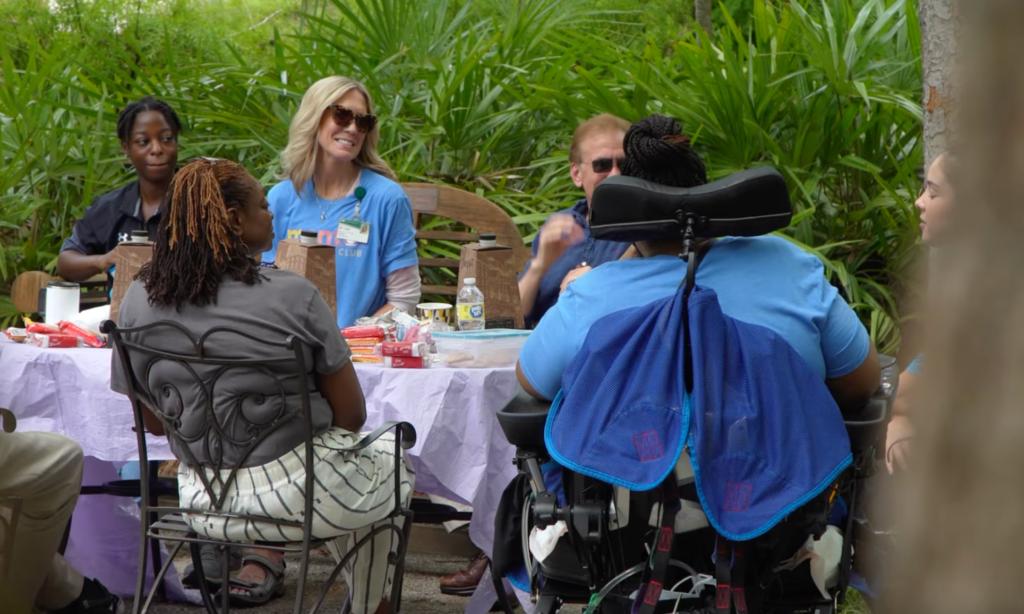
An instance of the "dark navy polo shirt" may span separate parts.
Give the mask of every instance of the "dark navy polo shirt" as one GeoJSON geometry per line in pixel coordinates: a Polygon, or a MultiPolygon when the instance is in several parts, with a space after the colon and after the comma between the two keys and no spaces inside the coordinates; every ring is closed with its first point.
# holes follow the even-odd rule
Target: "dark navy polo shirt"
{"type": "Polygon", "coordinates": [[[76,222],[71,236],[62,243],[61,251],[72,249],[87,255],[98,255],[105,254],[114,249],[123,238],[130,237],[131,232],[145,229],[149,234],[150,241],[155,239],[160,218],[159,211],[147,221],[142,218],[139,182],[136,180],[122,187],[101,195],[86,210],[81,218],[76,222]]]}
{"type": "MultiPolygon", "coordinates": [[[[630,245],[629,243],[598,240],[591,237],[587,219],[588,207],[586,199],[581,199],[572,207],[556,214],[568,214],[573,216],[575,220],[584,230],[585,237],[583,241],[568,248],[559,259],[550,268],[546,275],[542,278],[533,308],[525,317],[525,323],[528,328],[533,329],[549,309],[557,302],[562,281],[569,272],[584,263],[595,268],[604,263],[618,260],[630,245]]],[[[532,248],[533,257],[537,256],[539,241],[535,238],[532,248]]],[[[519,278],[524,276],[530,267],[529,261],[519,278]]]]}

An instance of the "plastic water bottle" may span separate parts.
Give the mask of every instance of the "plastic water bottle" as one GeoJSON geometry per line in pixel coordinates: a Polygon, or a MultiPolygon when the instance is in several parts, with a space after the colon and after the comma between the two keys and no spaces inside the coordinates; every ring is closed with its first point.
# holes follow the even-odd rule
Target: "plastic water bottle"
{"type": "Polygon", "coordinates": [[[457,314],[459,331],[481,330],[485,328],[485,313],[483,293],[477,288],[475,278],[466,278],[457,296],[457,314]]]}

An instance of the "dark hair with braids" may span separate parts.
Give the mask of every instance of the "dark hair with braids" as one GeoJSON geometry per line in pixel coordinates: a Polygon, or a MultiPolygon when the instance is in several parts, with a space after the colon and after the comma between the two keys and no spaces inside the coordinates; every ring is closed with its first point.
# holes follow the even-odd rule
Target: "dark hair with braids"
{"type": "Polygon", "coordinates": [[[201,307],[214,302],[221,279],[226,275],[249,286],[260,282],[259,266],[251,257],[248,248],[229,226],[228,209],[243,208],[252,196],[254,180],[244,167],[232,161],[201,158],[192,161],[176,173],[161,206],[161,218],[152,260],[143,267],[136,278],[144,284],[151,305],[180,307],[186,303],[201,307]]]}
{"type": "Polygon", "coordinates": [[[157,111],[161,113],[173,130],[176,139],[182,130],[182,124],[177,114],[169,104],[150,95],[126,105],[119,114],[116,128],[117,136],[121,142],[128,142],[131,136],[131,132],[136,118],[140,113],[147,111],[157,111]]]}
{"type": "Polygon", "coordinates": [[[670,187],[694,187],[708,183],[705,166],[698,154],[689,144],[689,137],[682,133],[682,129],[674,118],[660,115],[651,115],[633,124],[626,133],[623,144],[625,155],[625,161],[621,169],[622,175],[639,178],[670,187]]]}

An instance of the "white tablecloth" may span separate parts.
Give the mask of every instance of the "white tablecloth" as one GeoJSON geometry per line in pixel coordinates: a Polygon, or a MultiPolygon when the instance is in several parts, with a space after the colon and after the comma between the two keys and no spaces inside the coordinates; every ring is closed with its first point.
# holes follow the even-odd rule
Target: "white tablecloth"
{"type": "MultiPolygon", "coordinates": [[[[514,369],[445,369],[405,370],[356,365],[367,403],[367,430],[389,420],[406,420],[414,425],[419,439],[410,453],[417,475],[417,490],[446,497],[474,506],[469,537],[488,553],[493,545],[493,516],[502,492],[515,475],[513,447],[506,441],[494,414],[515,391],[514,369]]],[[[79,442],[87,456],[103,461],[130,461],[138,458],[130,404],[127,398],[109,389],[111,349],[42,349],[0,340],[0,406],[12,410],[18,419],[18,431],[48,431],[62,434],[79,442]]],[[[68,558],[118,592],[132,594],[133,583],[121,588],[125,577],[106,577],[100,572],[118,566],[98,559],[102,546],[87,528],[103,510],[87,499],[111,499],[103,497],[83,497],[76,512],[68,558]]],[[[166,440],[150,436],[149,449],[150,459],[172,459],[166,440]]],[[[117,479],[100,462],[87,462],[87,478],[117,479]]],[[[123,547],[126,554],[117,555],[135,570],[136,541],[123,547]]],[[[105,503],[106,509],[126,510],[122,503],[105,503]]]]}

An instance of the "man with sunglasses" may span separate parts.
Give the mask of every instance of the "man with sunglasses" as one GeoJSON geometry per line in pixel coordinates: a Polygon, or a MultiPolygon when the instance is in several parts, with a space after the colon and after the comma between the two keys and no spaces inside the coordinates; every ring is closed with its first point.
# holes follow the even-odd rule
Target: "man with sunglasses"
{"type": "Polygon", "coordinates": [[[575,185],[583,189],[585,197],[570,208],[553,215],[546,221],[533,242],[533,257],[519,277],[519,289],[527,326],[532,329],[554,304],[565,287],[593,268],[607,262],[621,259],[630,247],[627,243],[596,240],[590,236],[587,220],[589,212],[589,201],[595,188],[604,178],[620,174],[620,161],[624,158],[623,139],[630,125],[627,121],[609,114],[601,114],[584,122],[575,131],[570,149],[570,174],[575,185]]]}
{"type": "MultiPolygon", "coordinates": [[[[596,187],[605,177],[620,174],[620,162],[624,157],[623,140],[630,123],[611,114],[601,114],[584,122],[575,131],[569,153],[571,178],[576,186],[583,189],[585,197],[570,208],[550,216],[533,241],[533,256],[519,277],[519,288],[526,325],[532,329],[556,302],[561,291],[570,283],[593,268],[607,262],[622,259],[630,244],[597,240],[590,236],[588,224],[589,200],[596,187]]],[[[451,595],[472,595],[488,566],[488,555],[481,551],[472,560],[468,568],[441,577],[440,592],[451,595]]]]}

